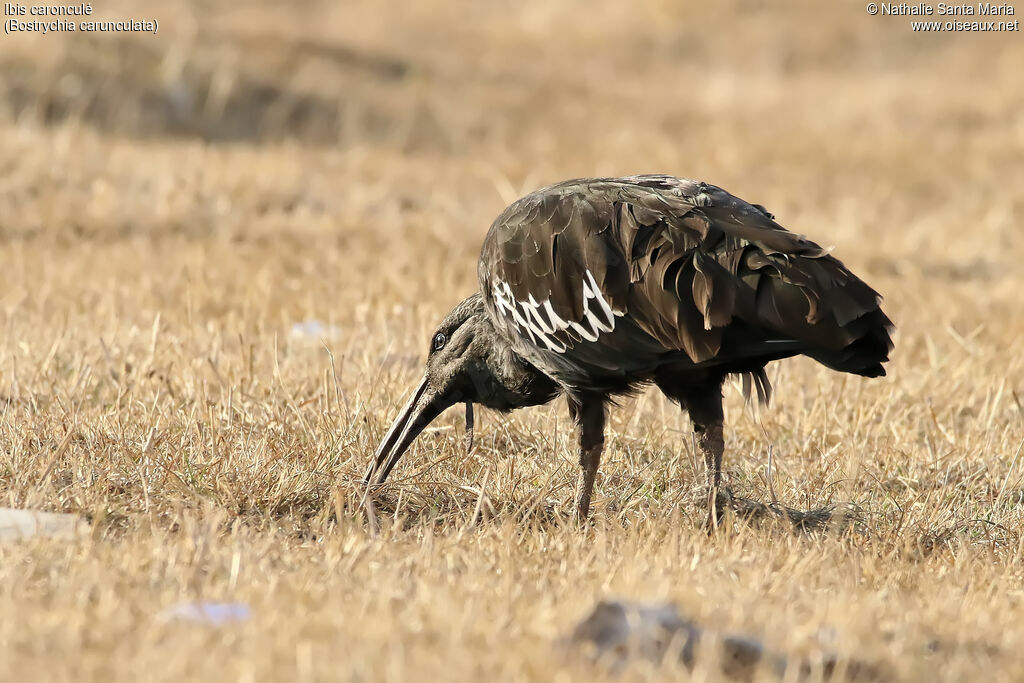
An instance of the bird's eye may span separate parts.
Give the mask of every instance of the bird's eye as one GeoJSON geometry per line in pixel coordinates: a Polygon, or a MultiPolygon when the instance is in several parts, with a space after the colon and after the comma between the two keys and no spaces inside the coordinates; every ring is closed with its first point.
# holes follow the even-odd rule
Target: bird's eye
{"type": "Polygon", "coordinates": [[[447,338],[445,334],[439,332],[433,337],[432,347],[434,351],[438,351],[442,349],[447,342],[447,338]]]}

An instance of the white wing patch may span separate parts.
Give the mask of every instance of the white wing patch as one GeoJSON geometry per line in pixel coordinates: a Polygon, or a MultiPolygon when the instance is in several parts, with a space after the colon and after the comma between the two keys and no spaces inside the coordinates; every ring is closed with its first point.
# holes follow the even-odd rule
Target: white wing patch
{"type": "Polygon", "coordinates": [[[526,301],[519,301],[515,299],[508,283],[498,280],[493,287],[493,295],[497,311],[505,318],[511,321],[519,331],[529,337],[534,344],[561,354],[571,347],[573,340],[585,339],[592,342],[597,341],[602,332],[607,333],[614,331],[616,314],[612,309],[602,294],[591,272],[587,269],[583,283],[583,319],[579,322],[568,322],[556,314],[548,298],[539,303],[531,293],[526,301]]]}

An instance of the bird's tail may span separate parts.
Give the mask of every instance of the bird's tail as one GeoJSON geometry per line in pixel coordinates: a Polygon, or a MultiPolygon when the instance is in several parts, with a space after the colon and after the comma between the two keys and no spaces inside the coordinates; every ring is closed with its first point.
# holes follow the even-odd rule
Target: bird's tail
{"type": "Polygon", "coordinates": [[[762,326],[805,343],[802,353],[835,370],[870,377],[886,375],[882,364],[887,361],[893,346],[892,338],[893,324],[881,309],[881,296],[849,271],[838,259],[826,254],[811,256],[799,255],[767,256],[761,251],[750,265],[761,274],[756,285],[755,308],[758,321],[762,326]]]}
{"type": "Polygon", "coordinates": [[[805,354],[832,369],[868,377],[879,377],[887,374],[882,364],[889,360],[889,353],[894,346],[890,336],[893,329],[892,323],[879,307],[857,318],[855,328],[847,331],[858,336],[850,343],[841,349],[815,349],[805,354]]]}

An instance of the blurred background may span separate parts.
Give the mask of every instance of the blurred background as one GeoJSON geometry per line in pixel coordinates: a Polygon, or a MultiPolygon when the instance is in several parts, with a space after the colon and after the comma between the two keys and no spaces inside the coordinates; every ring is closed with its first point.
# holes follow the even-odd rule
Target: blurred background
{"type": "MultiPolygon", "coordinates": [[[[31,198],[9,205],[19,170],[58,156],[83,138],[156,146],[186,176],[218,149],[266,160],[278,149],[298,169],[246,166],[235,170],[254,195],[229,197],[282,224],[299,211],[340,220],[360,209],[367,185],[395,183],[378,201],[395,204],[399,212],[431,203],[431,210],[475,211],[474,195],[484,198],[488,214],[520,192],[565,177],[659,171],[706,179],[771,205],[783,217],[792,206],[834,214],[857,212],[860,225],[884,242],[888,230],[912,233],[922,249],[946,252],[955,245],[932,245],[926,225],[935,212],[978,201],[960,247],[976,244],[978,232],[1020,210],[1019,176],[991,184],[993,168],[1018,172],[1024,135],[1024,88],[1019,84],[1024,48],[1020,33],[913,33],[907,17],[869,16],[860,2],[724,0],[716,3],[576,1],[432,0],[386,11],[376,2],[233,2],[210,0],[164,3],[105,0],[94,5],[94,19],[158,19],[157,33],[12,34],[0,44],[0,115],[5,126],[6,183],[1,229],[5,234],[69,227],[18,213],[31,198]],[[897,197],[883,216],[876,207],[897,197]],[[176,154],[173,146],[205,151],[176,154]]],[[[163,230],[181,222],[198,232],[230,230],[232,221],[203,214],[214,197],[186,203],[154,181],[164,169],[103,156],[84,172],[110,181],[122,201],[146,201],[155,210],[130,230],[163,230]]],[[[80,230],[103,229],[80,215],[80,230]]],[[[207,178],[205,184],[232,184],[230,180],[207,178]]]]}

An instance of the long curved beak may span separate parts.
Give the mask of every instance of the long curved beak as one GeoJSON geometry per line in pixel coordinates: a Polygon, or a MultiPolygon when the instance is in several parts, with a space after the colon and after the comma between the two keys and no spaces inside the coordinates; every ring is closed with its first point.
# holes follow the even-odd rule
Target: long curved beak
{"type": "Polygon", "coordinates": [[[364,478],[364,484],[371,485],[383,483],[399,460],[415,439],[432,421],[446,409],[458,401],[459,396],[445,395],[429,388],[427,377],[424,377],[379,445],[369,468],[364,478]]]}

